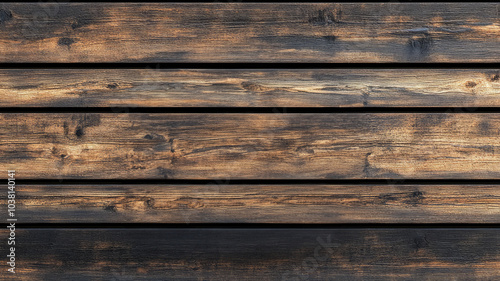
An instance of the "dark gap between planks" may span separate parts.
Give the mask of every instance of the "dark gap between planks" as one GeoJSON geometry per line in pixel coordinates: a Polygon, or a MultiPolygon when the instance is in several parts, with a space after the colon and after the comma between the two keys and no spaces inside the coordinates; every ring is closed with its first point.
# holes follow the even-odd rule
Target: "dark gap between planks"
{"type": "MultiPolygon", "coordinates": [[[[383,229],[400,228],[398,229],[411,228],[444,228],[448,229],[473,228],[500,228],[500,224],[496,223],[403,223],[336,223],[332,224],[296,223],[292,224],[288,223],[27,223],[17,222],[15,226],[21,229],[50,228],[71,228],[84,229],[88,228],[105,229],[128,228],[141,228],[152,229],[156,228],[165,229],[176,228],[189,229],[246,229],[324,229],[371,229],[369,228],[383,229]]],[[[7,226],[4,222],[3,227],[7,226]]]]}
{"type": "Polygon", "coordinates": [[[292,185],[309,185],[313,184],[322,185],[415,185],[455,185],[459,184],[466,185],[493,185],[500,184],[500,179],[459,179],[455,180],[451,179],[358,179],[299,179],[269,180],[261,180],[257,179],[251,180],[234,180],[220,179],[198,180],[172,179],[130,179],[126,180],[114,179],[65,179],[61,180],[53,179],[16,179],[16,185],[91,185],[100,184],[104,185],[119,184],[142,185],[201,185],[206,184],[229,185],[292,185]]]}
{"type": "Polygon", "coordinates": [[[405,63],[328,63],[263,63],[240,62],[236,63],[0,63],[0,69],[250,69],[248,70],[262,69],[345,69],[426,69],[430,68],[435,69],[485,69],[490,68],[495,69],[500,68],[500,63],[405,63]]]}
{"type": "Polygon", "coordinates": [[[122,106],[116,107],[10,107],[0,108],[0,113],[118,113],[162,113],[166,114],[173,113],[223,113],[260,114],[293,113],[311,113],[318,114],[341,113],[351,113],[355,114],[364,113],[440,113],[444,114],[447,113],[453,114],[462,113],[500,113],[500,107],[356,107],[343,108],[335,107],[325,107],[321,108],[315,107],[134,107],[134,108],[122,106]]]}

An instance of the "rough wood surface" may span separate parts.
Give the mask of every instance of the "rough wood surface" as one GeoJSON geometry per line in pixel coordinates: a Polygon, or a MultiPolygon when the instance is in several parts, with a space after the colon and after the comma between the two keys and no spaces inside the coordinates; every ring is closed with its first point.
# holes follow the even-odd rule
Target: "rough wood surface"
{"type": "MultiPolygon", "coordinates": [[[[17,208],[19,221],[26,223],[277,223],[500,223],[500,188],[496,185],[314,185],[230,185],[213,183],[204,185],[23,185],[17,187],[20,197],[17,208]]],[[[6,205],[0,205],[1,208],[7,209],[6,205]]]]}
{"type": "MultiPolygon", "coordinates": [[[[460,113],[464,107],[500,107],[500,73],[498,69],[441,69],[409,69],[323,69],[316,68],[280,69],[102,69],[68,69],[64,63],[126,63],[131,68],[153,63],[192,63],[240,63],[241,68],[262,67],[262,63],[372,63],[386,63],[397,68],[397,63],[498,63],[500,59],[500,3],[17,3],[1,3],[0,8],[0,114],[0,171],[16,170],[17,190],[16,273],[0,280],[399,280],[500,280],[500,228],[380,228],[336,227],[335,223],[500,223],[500,188],[494,184],[406,184],[404,179],[500,179],[500,113],[460,113]],[[229,113],[128,113],[132,107],[318,107],[454,107],[442,113],[313,113],[229,113]],[[343,184],[332,181],[279,184],[247,184],[226,184],[236,179],[387,179],[387,184],[343,184]],[[72,228],[66,226],[23,229],[22,223],[136,223],[164,223],[161,228],[72,228]],[[62,108],[113,107],[113,113],[20,113],[5,113],[21,107],[62,108]],[[332,224],[332,228],[255,228],[231,228],[231,223],[277,223],[332,224]],[[169,228],[169,223],[206,223],[206,228],[169,228]],[[61,184],[23,184],[24,179],[59,179],[61,184]],[[221,184],[203,185],[171,180],[209,179],[221,184]],[[7,63],[31,63],[32,69],[14,69],[7,63]],[[110,184],[82,181],[86,179],[120,179],[110,184]],[[79,184],[66,185],[64,179],[82,179],[79,184]],[[229,223],[229,228],[215,228],[210,223],[229,223]],[[53,69],[36,63],[63,63],[53,69]],[[161,179],[143,184],[130,179],[161,179]]],[[[6,193],[2,193],[0,208],[6,210],[6,193]]],[[[9,231],[1,231],[1,240],[6,242],[9,231]]]]}
{"type": "Polygon", "coordinates": [[[495,69],[467,70],[442,69],[332,69],[260,70],[243,70],[239,69],[221,70],[204,70],[186,69],[176,70],[148,68],[144,69],[0,69],[0,107],[177,107],[409,107],[483,107],[500,106],[500,72],[495,69]]]}
{"type": "Polygon", "coordinates": [[[222,179],[427,179],[500,179],[500,158],[498,152],[498,134],[500,130],[500,114],[492,113],[409,113],[285,114],[281,113],[257,114],[164,114],[158,113],[106,114],[32,113],[28,114],[6,113],[0,115],[0,135],[4,136],[0,143],[0,170],[16,169],[16,176],[21,179],[222,179]]]}
{"type": "Polygon", "coordinates": [[[18,229],[18,273],[10,278],[21,280],[195,280],[483,280],[498,280],[500,276],[500,234],[498,229],[421,229],[18,229]]]}
{"type": "Polygon", "coordinates": [[[85,3],[5,3],[0,6],[0,62],[322,62],[362,62],[498,62],[500,58],[500,23],[498,3],[344,3],[340,4],[316,3],[96,3],[90,5],[85,3]]]}

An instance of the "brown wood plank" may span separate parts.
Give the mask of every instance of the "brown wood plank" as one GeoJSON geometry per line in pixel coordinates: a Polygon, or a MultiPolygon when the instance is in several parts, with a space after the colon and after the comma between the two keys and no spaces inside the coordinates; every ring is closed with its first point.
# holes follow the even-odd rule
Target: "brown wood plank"
{"type": "Polygon", "coordinates": [[[180,107],[407,107],[477,107],[500,106],[500,85],[499,70],[493,69],[464,70],[446,69],[310,69],[282,70],[243,70],[239,69],[221,70],[203,70],[185,69],[177,70],[150,68],[146,69],[0,69],[0,107],[180,107]]]}
{"type": "Polygon", "coordinates": [[[499,3],[345,3],[339,4],[313,3],[106,3],[7,3],[2,5],[0,12],[0,62],[227,62],[334,62],[338,63],[373,62],[498,62],[500,58],[499,3]]]}
{"type": "MultiPolygon", "coordinates": [[[[20,195],[17,205],[17,218],[24,223],[500,223],[500,188],[496,185],[309,185],[220,185],[216,183],[203,185],[22,185],[18,185],[16,190],[20,195]]],[[[6,205],[0,205],[1,208],[7,209],[6,205]]]]}
{"type": "Polygon", "coordinates": [[[280,113],[258,114],[166,114],[156,113],[108,114],[32,113],[28,114],[6,113],[1,115],[0,170],[16,170],[16,176],[21,179],[240,179],[438,179],[500,179],[500,158],[498,154],[498,134],[500,130],[500,114],[492,113],[410,113],[284,114],[280,113]]]}
{"type": "Polygon", "coordinates": [[[126,279],[139,280],[305,280],[497,280],[500,276],[500,237],[498,229],[420,229],[19,229],[17,238],[19,242],[17,249],[18,258],[16,275],[11,274],[9,280],[121,280],[126,279]]]}

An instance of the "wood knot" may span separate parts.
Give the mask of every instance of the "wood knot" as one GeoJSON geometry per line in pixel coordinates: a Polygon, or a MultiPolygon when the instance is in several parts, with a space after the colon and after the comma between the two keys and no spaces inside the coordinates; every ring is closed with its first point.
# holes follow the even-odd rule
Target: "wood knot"
{"type": "Polygon", "coordinates": [[[80,138],[85,134],[83,128],[81,127],[77,127],[75,131],[75,134],[77,138],[80,138]]]}
{"type": "Polygon", "coordinates": [[[432,38],[428,35],[424,34],[423,36],[418,36],[410,38],[406,44],[408,49],[408,54],[411,59],[421,59],[427,57],[430,53],[433,42],[432,38]]]}
{"type": "Polygon", "coordinates": [[[250,82],[242,82],[241,85],[244,89],[251,91],[258,92],[264,92],[269,90],[269,88],[250,82]]]}
{"type": "Polygon", "coordinates": [[[148,199],[144,200],[144,205],[146,209],[154,209],[154,206],[155,202],[154,198],[146,198],[148,199]]]}
{"type": "Polygon", "coordinates": [[[429,242],[425,236],[417,236],[419,237],[415,237],[413,243],[414,241],[414,247],[416,250],[417,251],[420,249],[429,247],[429,242]]]}
{"type": "Polygon", "coordinates": [[[70,24],[70,25],[73,30],[77,29],[89,24],[90,23],[89,20],[85,19],[77,19],[70,24]]]}
{"type": "Polygon", "coordinates": [[[422,37],[416,37],[408,39],[407,45],[410,53],[410,55],[421,56],[427,55],[430,51],[433,41],[431,37],[427,35],[426,35],[422,37]]]}
{"type": "Polygon", "coordinates": [[[406,200],[404,201],[405,203],[415,207],[423,203],[423,199],[424,201],[425,199],[424,193],[418,190],[416,191],[414,191],[409,194],[408,195],[406,200]]]}
{"type": "Polygon", "coordinates": [[[63,37],[58,40],[58,45],[60,46],[64,46],[68,47],[68,50],[72,44],[75,43],[75,40],[71,38],[63,37]]]}
{"type": "Polygon", "coordinates": [[[105,206],[104,209],[106,211],[112,212],[116,212],[117,211],[116,206],[112,205],[107,205],[109,206],[105,206]]]}
{"type": "Polygon", "coordinates": [[[119,86],[118,85],[117,83],[111,83],[106,86],[108,89],[115,89],[119,86]]]}
{"type": "Polygon", "coordinates": [[[333,36],[323,36],[323,40],[324,39],[330,42],[334,42],[335,41],[337,37],[332,35],[333,36]]]}
{"type": "Polygon", "coordinates": [[[465,83],[465,87],[469,88],[473,88],[477,86],[477,83],[472,81],[468,81],[465,83]]]}
{"type": "Polygon", "coordinates": [[[497,74],[493,74],[490,78],[491,83],[492,82],[496,82],[500,80],[500,75],[499,73],[495,73],[497,74]]]}
{"type": "Polygon", "coordinates": [[[327,9],[322,9],[324,10],[318,10],[316,14],[309,17],[308,21],[310,24],[317,25],[325,26],[340,22],[342,12],[340,9],[332,11],[327,9]]]}
{"type": "Polygon", "coordinates": [[[161,176],[165,179],[168,179],[173,178],[174,174],[174,172],[172,170],[161,167],[157,167],[157,170],[160,176],[161,176]]]}
{"type": "Polygon", "coordinates": [[[423,193],[420,191],[415,191],[411,193],[410,196],[412,198],[423,198],[423,193]]]}

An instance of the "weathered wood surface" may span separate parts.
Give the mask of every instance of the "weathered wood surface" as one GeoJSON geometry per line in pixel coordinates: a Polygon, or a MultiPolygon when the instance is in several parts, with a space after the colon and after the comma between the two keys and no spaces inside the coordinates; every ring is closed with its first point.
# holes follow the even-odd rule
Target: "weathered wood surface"
{"type": "Polygon", "coordinates": [[[213,280],[497,280],[500,276],[500,237],[498,229],[421,229],[18,229],[19,238],[17,273],[9,277],[21,280],[213,280]]]}
{"type": "Polygon", "coordinates": [[[148,68],[144,69],[0,69],[0,107],[213,107],[410,107],[485,107],[500,106],[500,72],[496,69],[459,70],[451,69],[310,69],[282,70],[243,70],[239,69],[221,70],[204,70],[186,69],[176,70],[148,68]]]}
{"type": "MultiPolygon", "coordinates": [[[[500,107],[500,71],[496,69],[73,69],[16,69],[4,65],[0,72],[0,108],[121,107],[112,113],[0,113],[0,171],[16,170],[18,223],[165,223],[165,228],[24,228],[18,224],[16,240],[16,273],[7,280],[468,280],[500,280],[500,228],[334,228],[329,229],[241,228],[210,228],[210,223],[302,223],[306,224],[369,223],[500,223],[500,188],[493,184],[405,184],[404,179],[500,179],[499,133],[500,113],[459,113],[463,107],[500,107]],[[456,107],[443,113],[310,113],[306,114],[126,113],[133,107],[319,107],[456,107]],[[313,181],[302,184],[186,184],[171,184],[170,179],[215,179],[225,183],[234,179],[387,179],[387,184],[317,184],[313,181]],[[64,179],[118,179],[125,183],[132,179],[166,179],[161,184],[65,184],[64,179]],[[207,223],[207,228],[168,228],[169,223],[207,223]],[[61,184],[22,184],[23,179],[60,179],[61,184]]],[[[498,63],[500,59],[500,3],[35,3],[1,3],[0,8],[0,63],[181,63],[271,63],[498,63]]],[[[6,211],[6,193],[0,195],[0,208],[6,211]]],[[[1,240],[6,241],[7,231],[1,231],[1,240]]]]}
{"type": "Polygon", "coordinates": [[[498,62],[500,58],[500,23],[498,3],[345,3],[339,4],[313,3],[107,3],[5,3],[0,6],[0,62],[232,62],[345,62],[349,63],[390,62],[498,62]]]}
{"type": "Polygon", "coordinates": [[[500,179],[500,157],[498,151],[500,124],[500,114],[490,113],[466,114],[446,113],[282,114],[160,114],[133,113],[129,114],[75,114],[59,113],[55,114],[35,113],[27,114],[1,113],[0,170],[16,169],[16,177],[23,179],[269,179],[441,179],[500,179]]]}
{"type": "MultiPolygon", "coordinates": [[[[17,190],[20,195],[17,208],[18,220],[24,223],[274,223],[500,223],[500,188],[496,185],[314,185],[232,185],[220,184],[192,185],[18,185],[17,190]]],[[[6,205],[0,205],[1,208],[7,209],[6,205]]]]}

